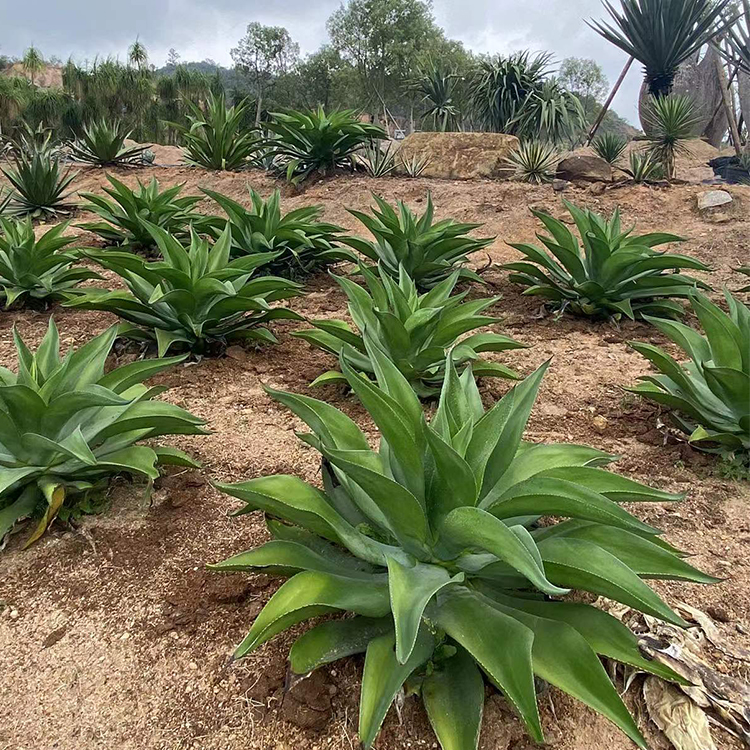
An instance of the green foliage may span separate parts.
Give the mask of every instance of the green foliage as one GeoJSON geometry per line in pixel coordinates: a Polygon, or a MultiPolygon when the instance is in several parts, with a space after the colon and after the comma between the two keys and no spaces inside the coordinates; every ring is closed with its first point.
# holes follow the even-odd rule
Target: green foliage
{"type": "Polygon", "coordinates": [[[84,279],[102,278],[86,268],[72,268],[77,260],[77,253],[62,250],[74,241],[75,237],[63,236],[69,223],[60,224],[50,229],[37,239],[30,217],[23,221],[0,218],[0,295],[5,297],[7,307],[25,297],[41,301],[49,301],[58,299],[84,279]]]}
{"type": "Polygon", "coordinates": [[[539,184],[551,182],[554,178],[559,160],[559,155],[554,145],[549,143],[531,140],[522,141],[519,147],[510,152],[507,160],[514,168],[514,178],[521,181],[539,184]]]}
{"type": "Polygon", "coordinates": [[[153,177],[147,186],[138,181],[138,186],[134,191],[112,176],[106,175],[111,187],[103,189],[109,198],[96,193],[80,193],[89,202],[82,205],[82,210],[97,214],[102,221],[82,223],[79,227],[96,234],[112,245],[122,245],[132,249],[150,249],[156,244],[147,224],[156,225],[181,240],[189,238],[189,224],[204,222],[205,217],[193,210],[196,204],[203,199],[199,196],[179,196],[184,184],[179,184],[162,191],[159,182],[153,177]]]}
{"type": "Polygon", "coordinates": [[[327,113],[322,107],[307,112],[289,111],[272,114],[272,120],[265,125],[271,136],[263,143],[279,168],[285,172],[288,180],[297,183],[314,173],[326,174],[340,167],[354,168],[353,156],[355,151],[374,141],[387,139],[387,135],[383,129],[373,124],[361,122],[354,110],[344,110],[327,113]]]}
{"type": "MultiPolygon", "coordinates": [[[[378,208],[371,208],[372,215],[353,210],[348,211],[363,224],[375,238],[374,242],[351,236],[341,238],[342,242],[381,266],[393,279],[399,279],[402,267],[419,289],[429,289],[452,274],[456,267],[465,262],[469,255],[491,244],[495,238],[472,238],[467,234],[482,225],[459,223],[446,219],[433,223],[434,211],[431,197],[428,193],[425,213],[419,218],[400,200],[395,211],[382,197],[372,194],[378,208]]],[[[481,277],[466,268],[460,268],[460,277],[482,282],[481,277]]]]}
{"type": "MultiPolygon", "coordinates": [[[[518,379],[517,374],[505,366],[480,358],[481,353],[520,348],[524,346],[510,338],[493,333],[476,333],[460,340],[462,334],[500,322],[499,318],[481,315],[498,301],[499,297],[464,302],[467,291],[451,296],[459,277],[458,270],[426,294],[419,295],[415,284],[403,270],[397,283],[380,267],[379,277],[370,269],[360,264],[360,273],[364,277],[367,289],[344,277],[334,277],[347,296],[349,312],[360,333],[355,332],[345,321],[332,319],[312,320],[315,329],[296,332],[292,334],[338,356],[354,370],[375,377],[378,368],[368,353],[365,338],[371,348],[376,348],[394,364],[421,398],[437,397],[445,377],[445,357],[449,349],[456,367],[461,372],[470,362],[475,375],[518,379]]],[[[329,371],[318,378],[313,384],[347,381],[339,371],[329,371]]]]}
{"type": "Polygon", "coordinates": [[[445,132],[456,130],[460,123],[461,116],[456,97],[456,82],[459,77],[455,72],[445,70],[437,63],[430,60],[429,64],[420,68],[418,77],[411,83],[411,87],[421,98],[421,103],[427,107],[422,116],[422,122],[430,120],[435,131],[445,132]]]}
{"type": "Polygon", "coordinates": [[[32,86],[35,84],[35,80],[37,75],[45,70],[46,65],[43,57],[40,51],[32,45],[25,52],[22,59],[23,72],[30,77],[32,86]]]}
{"type": "Polygon", "coordinates": [[[623,168],[626,173],[637,183],[651,182],[660,180],[664,178],[664,170],[663,166],[655,157],[652,152],[643,152],[631,151],[629,158],[629,168],[623,168]]]}
{"type": "Polygon", "coordinates": [[[381,148],[378,142],[371,142],[364,147],[364,156],[358,155],[358,163],[362,165],[368,176],[375,178],[379,178],[387,176],[396,169],[396,160],[395,155],[392,151],[392,145],[390,141],[384,150],[381,148]]]}
{"type": "Polygon", "coordinates": [[[624,315],[632,320],[637,315],[679,316],[684,313],[683,307],[669,298],[687,298],[697,286],[708,288],[705,284],[692,277],[678,273],[677,269],[711,270],[701,262],[688,256],[658,251],[653,248],[669,243],[684,241],[679,237],[664,233],[633,235],[633,228],[622,232],[619,209],[608,219],[587,209],[582,209],[566,201],[562,201],[574,220],[581,238],[583,254],[578,240],[563,222],[541,211],[531,211],[544,225],[550,235],[537,235],[545,248],[525,243],[510,245],[525,255],[526,260],[503,265],[512,272],[509,280],[529,287],[523,294],[540,296],[551,301],[561,312],[569,308],[574,314],[598,317],[624,315]]]}
{"type": "Polygon", "coordinates": [[[89,251],[86,255],[122,279],[130,291],[87,288],[71,296],[66,306],[111,312],[127,322],[120,326],[120,335],[137,340],[155,341],[161,358],[177,343],[195,354],[211,353],[211,347],[235,340],[277,341],[271,332],[260,326],[275,319],[301,319],[289,309],[271,307],[270,303],[300,295],[300,286],[284,279],[269,276],[251,280],[254,270],[276,257],[276,253],[258,253],[230,261],[231,231],[226,229],[213,246],[192,232],[190,246],[185,248],[178,239],[152,224],[146,224],[163,256],[164,261],[148,262],[136,254],[108,250],[101,252],[89,251]]]}
{"type": "Polygon", "coordinates": [[[236,257],[254,257],[260,254],[268,258],[261,269],[265,272],[289,278],[300,278],[315,272],[332,262],[355,259],[350,251],[336,247],[338,236],[343,230],[338,226],[320,221],[322,206],[308,206],[294,210],[282,215],[280,193],[277,189],[267,201],[252,188],[248,187],[252,205],[250,209],[220,193],[206,189],[202,190],[218,204],[227,215],[227,220],[214,216],[206,222],[206,230],[217,240],[225,229],[229,229],[231,236],[231,256],[236,257]],[[274,253],[273,257],[269,259],[268,253],[274,253]]]}
{"type": "Polygon", "coordinates": [[[593,59],[570,57],[564,59],[561,64],[556,79],[569,91],[575,94],[582,99],[592,99],[596,101],[602,101],[607,94],[609,86],[609,82],[600,65],[593,59]]]}
{"type": "Polygon", "coordinates": [[[627,147],[627,139],[612,133],[607,133],[597,136],[592,143],[592,147],[598,156],[606,161],[611,165],[615,165],[623,155],[627,147]]]}
{"type": "Polygon", "coordinates": [[[429,157],[425,156],[420,156],[419,154],[415,154],[408,158],[401,157],[400,162],[400,166],[406,176],[410,178],[417,178],[423,174],[430,162],[429,157]]]}
{"type": "Polygon", "coordinates": [[[651,94],[658,97],[668,95],[672,89],[674,78],[680,65],[689,59],[721,31],[721,26],[715,23],[730,0],[622,0],[622,13],[618,11],[606,0],[604,4],[614,24],[598,21],[589,22],[590,26],[607,40],[644,65],[646,81],[651,94]]]}
{"type": "Polygon", "coordinates": [[[480,733],[485,677],[503,693],[535,741],[543,742],[535,688],[535,675],[606,716],[642,749],[645,742],[598,657],[605,656],[670,680],[683,681],[667,667],[641,656],[636,638],[620,621],[571,594],[575,589],[611,599],[678,626],[686,625],[642,579],[675,579],[707,583],[715,580],[692,567],[650,527],[623,509],[621,501],[665,502],[680,499],[599,468],[615,458],[585,446],[525,443],[521,438],[547,365],[515,387],[486,413],[469,367],[460,378],[450,361],[437,413],[428,425],[416,396],[391,361],[374,346],[369,353],[377,367],[379,388],[342,361],[345,377],[380,431],[380,450],[372,450],[366,436],[351,419],[328,404],[304,396],[268,390],[313,430],[301,438],[323,455],[323,491],[294,476],[268,476],[218,488],[247,503],[241,513],[264,510],[273,540],[212,567],[220,571],[257,571],[290,577],[269,601],[234,654],[239,659],[291,626],[327,613],[352,612],[355,617],[319,623],[299,636],[290,650],[290,669],[298,675],[352,654],[365,653],[359,716],[359,738],[364,748],[371,748],[390,705],[403,686],[422,697],[434,730],[444,750],[476,750],[480,733]],[[569,519],[555,525],[537,526],[541,515],[569,519]]]}
{"type": "Polygon", "coordinates": [[[647,318],[690,358],[682,365],[660,348],[651,344],[632,342],[631,346],[651,362],[659,374],[643,376],[641,384],[629,390],[657,403],[674,409],[671,415],[678,427],[688,435],[692,445],[721,453],[750,455],[750,309],[726,291],[725,296],[729,311],[729,315],[703,295],[695,293],[690,299],[692,307],[704,331],[704,335],[681,323],[647,318]]]}
{"type": "Polygon", "coordinates": [[[148,150],[149,146],[126,146],[125,142],[131,135],[122,122],[109,122],[103,119],[94,121],[83,128],[81,137],[71,144],[71,154],[75,160],[99,166],[132,166],[143,163],[144,152],[148,150]]]}
{"type": "Polygon", "coordinates": [[[694,100],[689,96],[664,96],[651,98],[645,116],[649,132],[649,150],[653,157],[660,162],[667,177],[671,180],[675,175],[675,155],[690,153],[684,141],[696,136],[696,132],[701,120],[697,112],[694,100]]]}
{"type": "Polygon", "coordinates": [[[31,352],[15,330],[14,336],[18,357],[17,373],[0,368],[0,542],[18,520],[31,516],[41,516],[38,526],[26,542],[27,546],[40,537],[64,506],[69,507],[111,476],[124,473],[155,479],[159,476],[157,464],[171,464],[195,467],[195,462],[176,448],[138,445],[141,441],[169,434],[205,434],[201,428],[202,420],[167,402],[152,400],[165,389],[147,386],[142,383],[182,359],[176,358],[133,362],[104,374],[105,363],[117,335],[117,326],[113,327],[61,358],[58,331],[51,318],[48,331],[35,353],[31,352]]]}

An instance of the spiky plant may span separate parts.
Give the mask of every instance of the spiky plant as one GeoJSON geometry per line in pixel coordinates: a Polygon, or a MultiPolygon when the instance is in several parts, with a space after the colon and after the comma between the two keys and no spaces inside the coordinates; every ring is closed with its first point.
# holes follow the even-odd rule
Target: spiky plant
{"type": "Polygon", "coordinates": [[[22,156],[32,156],[36,153],[42,153],[52,156],[56,155],[56,150],[53,144],[53,131],[42,123],[34,127],[23,121],[12,136],[0,134],[0,152],[11,158],[18,158],[22,156]]]}
{"type": "Polygon", "coordinates": [[[387,134],[380,126],[360,121],[355,110],[335,110],[327,113],[320,105],[317,110],[303,111],[290,110],[271,114],[272,120],[265,125],[271,136],[264,142],[267,152],[291,182],[298,183],[314,173],[325,175],[340,167],[354,168],[354,152],[370,143],[388,138],[387,134]]]}
{"type": "Polygon", "coordinates": [[[45,71],[46,65],[45,61],[41,53],[33,44],[24,53],[21,63],[25,74],[29,76],[31,81],[32,86],[35,85],[37,75],[45,71]]]}
{"type": "Polygon", "coordinates": [[[254,188],[248,187],[252,205],[249,209],[220,193],[204,188],[203,192],[216,202],[227,215],[227,219],[212,217],[203,224],[207,232],[217,239],[227,227],[231,234],[231,255],[237,258],[262,254],[275,253],[274,257],[262,267],[262,272],[290,278],[303,278],[333,262],[355,259],[352,252],[344,248],[337,247],[338,236],[343,231],[341,227],[320,221],[322,206],[307,206],[282,214],[280,193],[277,189],[266,201],[254,188]]]}
{"type": "Polygon", "coordinates": [[[661,163],[666,177],[672,180],[675,176],[676,155],[690,153],[685,141],[695,137],[700,121],[693,98],[686,96],[668,96],[651,98],[646,113],[649,135],[649,150],[653,157],[661,163]]]}
{"type": "Polygon", "coordinates": [[[81,136],[74,141],[70,146],[72,158],[78,161],[99,166],[132,166],[143,164],[144,154],[150,146],[127,146],[125,142],[131,134],[122,121],[117,122],[98,119],[83,127],[81,136]]]}
{"type": "Polygon", "coordinates": [[[14,336],[18,357],[17,373],[0,368],[0,417],[3,427],[0,437],[0,542],[18,520],[28,517],[40,519],[25,545],[37,540],[65,505],[73,504],[118,473],[157,479],[159,463],[195,467],[196,463],[183,452],[171,447],[138,445],[141,441],[166,435],[185,434],[205,434],[201,427],[204,421],[167,402],[151,400],[164,389],[145,386],[143,382],[180,361],[181,357],[133,362],[104,374],[105,363],[117,335],[116,325],[74,350],[60,357],[59,336],[54,321],[50,319],[48,330],[36,352],[32,353],[15,329],[14,336]]]}
{"type": "Polygon", "coordinates": [[[456,82],[460,77],[457,73],[445,70],[440,64],[432,61],[420,68],[418,77],[411,83],[410,88],[419,96],[426,109],[422,116],[422,122],[430,121],[436,131],[445,132],[456,129],[459,124],[461,114],[457,103],[456,90],[456,82]]]}
{"type": "Polygon", "coordinates": [[[629,390],[657,403],[672,408],[671,416],[679,428],[689,436],[690,443],[697,447],[721,453],[742,453],[750,460],[750,309],[725,291],[729,315],[702,294],[691,294],[691,304],[705,335],[682,323],[646,318],[682,350],[690,360],[681,364],[659,347],[647,343],[631,342],[631,346],[651,362],[659,374],[642,376],[642,383],[629,390]]]}
{"type": "Polygon", "coordinates": [[[81,206],[82,210],[97,214],[102,221],[80,223],[79,227],[96,234],[112,245],[122,245],[132,249],[147,249],[155,247],[155,241],[145,223],[149,223],[160,227],[181,240],[189,239],[189,226],[193,223],[201,224],[206,218],[192,209],[202,200],[201,196],[179,196],[185,183],[175,185],[162,191],[159,182],[153,177],[147,186],[138,181],[135,191],[112,176],[106,175],[111,187],[102,188],[109,198],[95,193],[85,192],[80,195],[89,202],[81,206]]]}
{"type": "Polygon", "coordinates": [[[604,5],[612,19],[612,24],[600,21],[587,22],[591,27],[607,40],[644,65],[645,80],[652,95],[658,97],[665,96],[671,93],[675,76],[681,64],[692,57],[722,30],[721,25],[716,23],[730,0],[622,0],[622,11],[618,12],[610,3],[604,0],[604,5]]]}
{"type": "Polygon", "coordinates": [[[77,253],[62,250],[76,239],[70,236],[63,236],[69,225],[64,223],[50,229],[37,239],[30,217],[23,221],[0,218],[0,295],[5,297],[6,307],[25,298],[45,302],[58,299],[83,280],[102,278],[97,274],[83,267],[73,268],[78,259],[77,253]]]}
{"type": "Polygon", "coordinates": [[[469,367],[460,378],[450,361],[437,413],[428,425],[416,396],[394,364],[375,348],[370,352],[377,369],[379,388],[343,362],[343,373],[380,431],[380,450],[373,450],[356,423],[330,405],[304,396],[268,390],[314,431],[301,438],[323,455],[323,491],[294,476],[268,476],[218,488],[247,504],[240,513],[264,510],[273,540],[212,567],[220,571],[258,571],[290,577],[271,598],[234,654],[242,658],[289,627],[326,613],[351,612],[355,617],[323,621],[297,637],[289,656],[292,673],[301,675],[351,654],[365,653],[359,713],[359,740],[364,748],[371,748],[390,706],[403,687],[407,694],[420,694],[442,750],[477,750],[487,679],[501,691],[536,742],[544,741],[536,698],[535,675],[603,714],[643,749],[647,746],[600,660],[601,655],[683,684],[683,680],[667,667],[643,657],[634,634],[617,619],[572,594],[575,589],[611,599],[680,627],[686,623],[641,579],[662,578],[707,583],[715,580],[692,567],[649,526],[624,510],[621,501],[663,502],[680,499],[600,468],[615,458],[594,449],[575,445],[526,443],[521,438],[546,365],[514,388],[486,413],[469,367]],[[536,525],[541,515],[568,519],[553,526],[536,525]]]}
{"type": "Polygon", "coordinates": [[[650,152],[641,152],[631,151],[629,158],[629,167],[622,169],[637,183],[643,183],[652,182],[664,179],[665,174],[663,166],[659,160],[650,152]]]}
{"type": "MultiPolygon", "coordinates": [[[[352,329],[345,321],[332,319],[311,320],[315,329],[296,332],[291,334],[344,359],[355,371],[375,377],[376,367],[369,354],[365,339],[393,362],[421,399],[438,396],[445,377],[445,356],[450,348],[456,368],[461,372],[470,362],[475,375],[518,379],[517,373],[502,364],[480,358],[483,352],[496,352],[520,348],[524,345],[506,336],[488,332],[475,333],[462,339],[463,334],[501,322],[499,318],[481,314],[498,301],[500,297],[488,298],[465,302],[466,292],[451,296],[459,279],[458,270],[426,294],[420,295],[414,283],[403,270],[397,283],[381,267],[379,275],[361,264],[360,273],[364,278],[367,289],[344,277],[334,277],[347,296],[349,312],[359,332],[352,329]]],[[[340,371],[327,371],[311,384],[346,382],[346,378],[340,371]]]]}
{"type": "Polygon", "coordinates": [[[514,178],[520,181],[539,184],[551,182],[555,175],[559,157],[557,150],[553,144],[546,142],[531,140],[526,140],[508,154],[507,160],[514,169],[514,178]]]}
{"type": "Polygon", "coordinates": [[[580,208],[567,201],[562,200],[577,226],[581,243],[564,223],[541,211],[531,211],[544,225],[550,235],[537,234],[545,248],[525,243],[509,243],[526,257],[524,261],[508,263],[502,267],[513,271],[510,280],[528,287],[523,294],[540,296],[548,300],[560,311],[569,310],[575,314],[596,317],[634,318],[638,315],[678,316],[684,313],[683,307],[670,298],[687,298],[697,286],[708,288],[705,284],[692,277],[678,273],[676,269],[711,270],[698,260],[685,255],[654,250],[664,244],[684,241],[679,237],[665,233],[633,235],[634,227],[622,232],[619,208],[609,219],[590,210],[580,208]]]}
{"type": "Polygon", "coordinates": [[[415,178],[419,177],[423,174],[430,163],[429,157],[425,156],[420,156],[419,154],[415,154],[407,158],[402,156],[400,160],[400,165],[401,169],[406,176],[410,178],[415,178]]]}
{"type": "Polygon", "coordinates": [[[611,165],[615,165],[622,157],[627,147],[627,139],[615,133],[606,133],[596,137],[591,144],[593,149],[598,156],[606,161],[611,165]]]}
{"type": "Polygon", "coordinates": [[[209,354],[232,340],[254,340],[276,343],[276,337],[262,325],[276,319],[301,319],[299,315],[286,308],[272,307],[271,303],[301,294],[301,287],[288,280],[270,276],[251,280],[253,271],[276,257],[277,253],[259,253],[230,261],[231,235],[227,227],[213,246],[192,231],[189,247],[159,227],[147,223],[164,261],[150,262],[135,254],[108,250],[101,252],[88,251],[86,255],[106,269],[118,274],[129,290],[83,289],[70,296],[66,306],[112,312],[126,322],[118,329],[121,336],[137,340],[155,341],[160,358],[176,345],[196,354],[209,354]]]}
{"type": "Polygon", "coordinates": [[[396,162],[395,155],[392,151],[392,145],[390,141],[384,150],[377,142],[372,142],[365,146],[362,154],[358,155],[358,164],[361,164],[368,176],[375,178],[379,178],[387,176],[395,170],[396,166],[396,162]]]}
{"type": "MultiPolygon", "coordinates": [[[[349,209],[350,213],[366,227],[374,237],[374,242],[351,236],[341,238],[342,242],[376,263],[380,263],[385,271],[394,279],[399,279],[402,267],[419,289],[429,289],[447,277],[467,260],[469,255],[491,244],[495,238],[473,238],[467,234],[482,225],[455,222],[450,218],[433,223],[434,209],[429,192],[425,213],[419,218],[401,201],[397,201],[397,211],[382,198],[373,194],[377,207],[371,209],[372,215],[349,209]]],[[[460,277],[482,282],[480,276],[463,266],[460,270],[460,277]]]]}

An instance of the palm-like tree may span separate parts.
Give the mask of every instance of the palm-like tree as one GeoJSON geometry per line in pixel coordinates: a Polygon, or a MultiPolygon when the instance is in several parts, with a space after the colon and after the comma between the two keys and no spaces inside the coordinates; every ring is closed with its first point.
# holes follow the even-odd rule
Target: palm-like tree
{"type": "Polygon", "coordinates": [[[32,45],[26,50],[22,59],[22,66],[24,71],[30,78],[32,85],[35,84],[36,75],[45,70],[45,62],[43,57],[38,49],[32,45]]]}
{"type": "Polygon", "coordinates": [[[421,100],[427,107],[422,119],[432,120],[436,130],[443,132],[457,128],[460,117],[460,111],[456,101],[455,83],[460,77],[457,73],[445,71],[437,64],[431,62],[419,71],[419,76],[412,84],[413,90],[421,96],[421,100]]]}
{"type": "Polygon", "coordinates": [[[133,44],[129,47],[128,54],[128,59],[131,65],[136,66],[140,71],[148,62],[148,53],[144,45],[143,45],[137,37],[133,44]]]}
{"type": "Polygon", "coordinates": [[[672,96],[653,97],[650,102],[646,114],[647,125],[650,133],[649,144],[649,151],[654,158],[661,162],[667,179],[674,179],[676,155],[688,151],[685,141],[695,136],[700,120],[696,113],[695,103],[690,96],[672,96]]]}

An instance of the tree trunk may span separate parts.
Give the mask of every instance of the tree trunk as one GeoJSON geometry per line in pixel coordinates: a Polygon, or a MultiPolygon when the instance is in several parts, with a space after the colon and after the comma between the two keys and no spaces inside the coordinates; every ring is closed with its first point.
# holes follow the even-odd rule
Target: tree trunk
{"type": "Polygon", "coordinates": [[[263,96],[262,91],[260,88],[258,91],[258,97],[257,101],[255,123],[256,127],[259,127],[261,119],[262,106],[263,96]]]}
{"type": "Polygon", "coordinates": [[[716,54],[715,59],[716,71],[720,81],[724,107],[724,110],[730,126],[730,131],[736,155],[741,156],[741,145],[737,123],[734,114],[730,98],[730,93],[729,85],[723,64],[718,54],[716,54]]]}

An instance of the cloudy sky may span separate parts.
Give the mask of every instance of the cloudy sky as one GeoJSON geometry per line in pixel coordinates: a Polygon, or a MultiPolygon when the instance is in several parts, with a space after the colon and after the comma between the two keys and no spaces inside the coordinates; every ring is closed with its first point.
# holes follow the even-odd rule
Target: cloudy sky
{"type": "MultiPolygon", "coordinates": [[[[229,50],[243,34],[248,21],[286,26],[305,54],[314,51],[326,38],[325,21],[340,4],[340,0],[149,0],[64,0],[34,0],[30,3],[13,0],[0,0],[0,54],[19,56],[28,45],[34,44],[47,56],[55,55],[65,60],[71,54],[77,61],[110,55],[124,57],[128,46],[137,35],[148,48],[152,64],[162,65],[170,46],[178,50],[184,60],[212,59],[223,64],[230,64],[229,50]]],[[[434,0],[434,17],[450,37],[460,40],[476,52],[505,53],[523,48],[552,51],[559,59],[570,56],[595,58],[602,66],[612,83],[616,79],[625,61],[625,54],[608,44],[587,26],[583,19],[603,17],[604,13],[600,0],[434,0]]],[[[634,65],[614,104],[616,110],[633,122],[637,122],[636,103],[641,74],[634,65]]]]}

